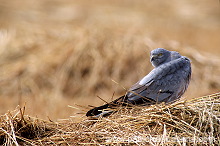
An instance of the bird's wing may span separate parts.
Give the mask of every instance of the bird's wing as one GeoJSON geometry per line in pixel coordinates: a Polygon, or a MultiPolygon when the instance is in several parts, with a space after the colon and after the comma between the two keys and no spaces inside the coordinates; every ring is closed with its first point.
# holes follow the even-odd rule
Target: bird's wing
{"type": "Polygon", "coordinates": [[[159,102],[171,97],[174,93],[174,92],[178,92],[179,88],[183,85],[182,78],[187,78],[189,70],[186,66],[190,66],[190,62],[185,57],[181,57],[181,58],[165,63],[152,70],[150,73],[138,82],[132,86],[127,94],[129,102],[130,101],[138,101],[142,98],[145,97],[149,99],[156,101],[154,102],[159,102]]]}

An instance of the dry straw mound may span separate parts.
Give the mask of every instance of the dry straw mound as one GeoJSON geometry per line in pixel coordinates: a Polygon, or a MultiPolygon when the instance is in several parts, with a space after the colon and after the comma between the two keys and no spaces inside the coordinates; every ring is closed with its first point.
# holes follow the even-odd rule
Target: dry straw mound
{"type": "Polygon", "coordinates": [[[106,118],[90,119],[85,118],[78,122],[74,122],[70,119],[61,122],[45,121],[24,115],[24,109],[19,109],[1,116],[0,144],[9,145],[68,145],[90,144],[105,145],[103,144],[128,145],[144,145],[148,144],[155,145],[161,144],[170,145],[176,144],[180,145],[185,144],[199,144],[199,143],[207,145],[214,144],[220,144],[220,93],[210,95],[183,102],[178,102],[168,105],[161,104],[148,107],[141,107],[123,108],[119,107],[118,112],[106,118]]]}

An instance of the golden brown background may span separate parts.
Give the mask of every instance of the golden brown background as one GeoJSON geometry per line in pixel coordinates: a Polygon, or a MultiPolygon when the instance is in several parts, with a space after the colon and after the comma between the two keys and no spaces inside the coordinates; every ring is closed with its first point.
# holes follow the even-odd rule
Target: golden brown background
{"type": "Polygon", "coordinates": [[[149,54],[150,50],[161,47],[171,50],[175,50],[188,57],[192,60],[192,66],[193,72],[191,84],[183,99],[193,98],[204,95],[219,92],[220,86],[220,4],[218,0],[186,0],[182,1],[170,0],[169,1],[159,0],[152,1],[148,0],[86,0],[49,0],[35,1],[37,0],[7,1],[5,0],[0,2],[0,115],[10,110],[16,109],[17,105],[26,106],[26,114],[45,119],[48,117],[53,120],[67,118],[77,112],[85,112],[80,110],[76,110],[67,106],[70,105],[79,104],[84,106],[91,105],[99,105],[104,103],[97,97],[97,95],[109,102],[113,96],[116,98],[125,92],[122,86],[128,88],[149,72],[153,68],[149,62],[149,54]],[[111,80],[118,82],[117,84],[111,80]]]}

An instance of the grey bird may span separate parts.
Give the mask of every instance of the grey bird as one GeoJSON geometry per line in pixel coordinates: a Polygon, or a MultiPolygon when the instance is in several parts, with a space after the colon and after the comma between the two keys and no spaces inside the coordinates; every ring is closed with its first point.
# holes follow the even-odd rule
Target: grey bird
{"type": "Polygon", "coordinates": [[[140,80],[129,89],[126,94],[111,102],[101,106],[93,108],[86,113],[86,116],[93,116],[98,117],[102,116],[104,117],[109,115],[113,113],[113,110],[108,110],[120,106],[128,106],[139,105],[143,106],[155,104],[163,102],[168,103],[174,102],[182,96],[188,87],[191,77],[191,64],[189,59],[185,56],[181,56],[178,52],[174,51],[169,51],[162,48],[158,48],[151,51],[150,56],[150,60],[154,68],[152,71],[140,80]]]}

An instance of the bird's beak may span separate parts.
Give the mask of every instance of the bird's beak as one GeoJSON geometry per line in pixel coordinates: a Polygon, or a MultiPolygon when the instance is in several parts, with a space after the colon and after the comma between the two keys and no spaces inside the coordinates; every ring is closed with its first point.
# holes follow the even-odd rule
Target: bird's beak
{"type": "Polygon", "coordinates": [[[151,59],[150,60],[151,62],[154,61],[157,56],[158,55],[151,55],[151,59]]]}

